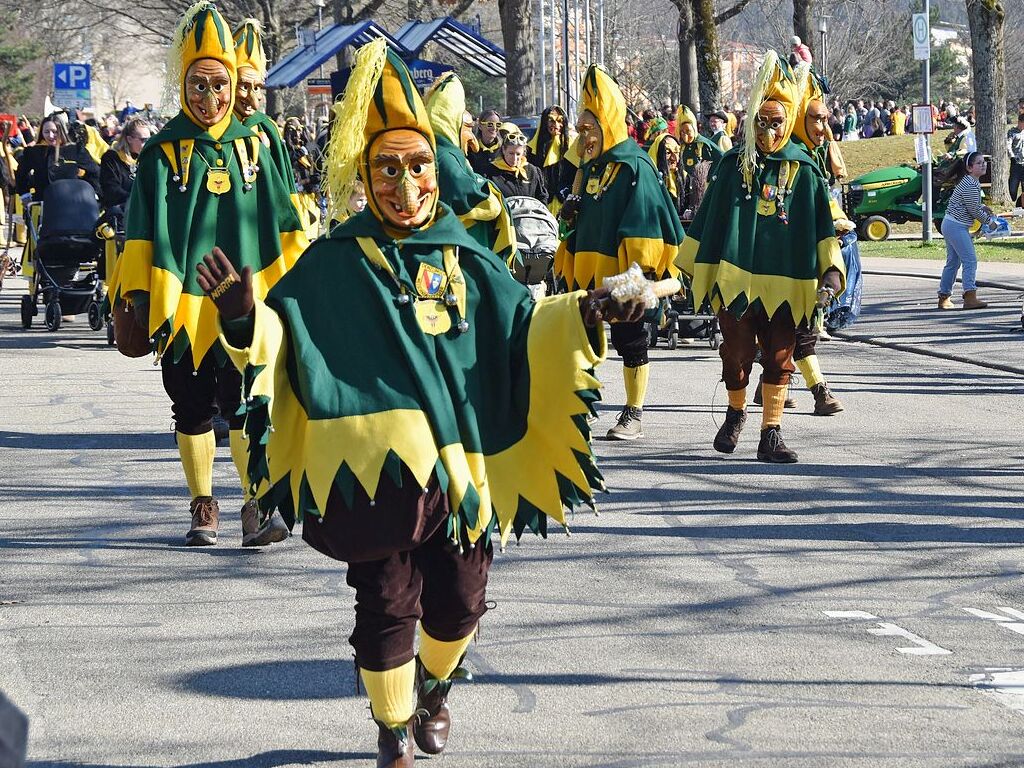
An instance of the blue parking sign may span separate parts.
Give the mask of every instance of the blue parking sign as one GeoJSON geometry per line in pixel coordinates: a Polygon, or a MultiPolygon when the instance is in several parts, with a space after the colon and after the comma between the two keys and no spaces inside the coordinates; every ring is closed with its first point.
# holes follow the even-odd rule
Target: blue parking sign
{"type": "Polygon", "coordinates": [[[54,63],[54,90],[62,90],[85,91],[91,90],[91,65],[80,63],[54,63]]]}

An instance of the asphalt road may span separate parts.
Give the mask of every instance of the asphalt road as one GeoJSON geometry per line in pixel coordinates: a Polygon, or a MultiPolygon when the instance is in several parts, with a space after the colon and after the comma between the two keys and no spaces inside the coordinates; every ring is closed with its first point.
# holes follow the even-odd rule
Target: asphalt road
{"type": "MultiPolygon", "coordinates": [[[[469,657],[477,680],[452,692],[456,723],[446,757],[422,763],[446,766],[1024,766],[1024,596],[1021,566],[1022,389],[1020,375],[880,347],[836,341],[820,346],[825,371],[848,410],[832,418],[812,417],[810,394],[798,391],[799,410],[787,413],[783,430],[802,462],[779,468],[756,463],[756,408],[735,457],[716,455],[710,444],[725,403],[716,355],[704,344],[655,352],[643,442],[596,445],[612,491],[601,500],[600,517],[578,512],[571,537],[529,538],[496,557],[489,596],[496,602],[469,657]]],[[[226,768],[373,765],[376,732],[354,683],[349,645],[353,597],[342,568],[294,539],[263,552],[240,549],[240,500],[225,446],[219,452],[215,479],[225,515],[219,547],[184,549],[188,498],[171,438],[169,409],[155,367],[121,357],[80,320],[54,333],[17,330],[16,284],[8,284],[0,300],[0,688],[30,716],[30,765],[46,767],[163,766],[226,768]]],[[[620,365],[613,358],[600,371],[606,386],[600,429],[610,427],[622,396],[620,365]]],[[[960,319],[965,324],[1004,323],[1013,311],[1009,293],[1004,306],[960,319]]],[[[887,285],[871,283],[871,304],[892,301],[887,285]]],[[[1001,339],[1021,358],[1023,336],[1001,339]]]]}

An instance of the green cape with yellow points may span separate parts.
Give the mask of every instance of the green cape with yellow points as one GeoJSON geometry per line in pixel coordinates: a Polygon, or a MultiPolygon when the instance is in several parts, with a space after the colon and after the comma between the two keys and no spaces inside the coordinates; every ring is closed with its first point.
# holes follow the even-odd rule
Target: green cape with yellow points
{"type": "Polygon", "coordinates": [[[625,272],[634,261],[643,269],[658,278],[679,275],[674,263],[683,236],[683,230],[673,202],[649,156],[633,141],[622,141],[583,167],[582,183],[576,217],[576,227],[560,245],[555,257],[554,267],[556,275],[563,277],[570,289],[599,287],[605,277],[625,272]]]}
{"type": "Polygon", "coordinates": [[[243,375],[250,449],[248,477],[264,509],[279,507],[287,516],[324,516],[333,490],[351,506],[356,483],[373,499],[381,482],[398,483],[405,467],[423,488],[436,476],[450,503],[449,537],[472,544],[497,527],[504,539],[527,528],[544,533],[547,515],[564,524],[564,506],[591,502],[592,489],[603,488],[590,448],[587,420],[599,386],[591,371],[605,354],[603,333],[594,350],[580,316],[578,292],[533,301],[499,258],[472,239],[451,209],[441,202],[435,222],[398,242],[388,238],[369,210],[356,215],[313,244],[301,260],[256,307],[253,340],[247,349],[224,348],[243,375]],[[433,336],[421,328],[413,302],[402,302],[396,283],[372,257],[387,260],[407,294],[421,287],[425,267],[452,278],[452,292],[461,297],[469,330],[459,332],[455,310],[440,306],[439,314],[451,313],[451,329],[433,336]],[[458,249],[458,270],[444,261],[444,250],[458,249]]]}
{"type": "Polygon", "coordinates": [[[111,277],[110,302],[139,293],[148,294],[149,312],[148,332],[160,351],[166,350],[178,361],[188,352],[196,368],[214,345],[218,336],[217,311],[198,285],[196,267],[202,257],[218,245],[239,271],[246,266],[252,267],[256,295],[262,298],[296,261],[308,244],[289,194],[290,188],[255,133],[232,117],[217,140],[181,112],[148,142],[139,158],[137,174],[127,209],[125,249],[111,277]],[[216,195],[210,188],[210,178],[218,173],[227,175],[227,189],[216,195]],[[243,178],[243,168],[254,161],[260,167],[254,178],[243,178]]]}
{"type": "Polygon", "coordinates": [[[739,162],[741,147],[727,152],[715,168],[715,175],[689,229],[676,263],[682,271],[691,276],[694,302],[698,308],[707,298],[716,312],[725,307],[739,318],[754,302],[760,302],[770,318],[784,306],[797,324],[810,319],[816,305],[819,278],[833,266],[845,277],[845,267],[833,225],[828,188],[814,160],[796,143],[790,140],[781,150],[756,164],[753,189],[745,190],[739,162]]]}

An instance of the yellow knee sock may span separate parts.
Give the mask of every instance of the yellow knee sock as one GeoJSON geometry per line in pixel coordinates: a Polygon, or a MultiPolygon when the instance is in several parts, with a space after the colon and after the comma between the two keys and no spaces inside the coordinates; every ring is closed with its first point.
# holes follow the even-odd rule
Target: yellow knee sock
{"type": "Polygon", "coordinates": [[[811,355],[801,360],[795,361],[805,381],[807,388],[811,389],[820,383],[824,382],[824,378],[820,368],[820,364],[816,355],[811,355]]]}
{"type": "Polygon", "coordinates": [[[746,388],[738,390],[727,390],[729,406],[736,410],[744,410],[746,403],[746,388]]]}
{"type": "Polygon", "coordinates": [[[623,371],[626,391],[626,405],[631,407],[642,408],[645,400],[650,370],[648,363],[634,368],[624,367],[623,371]]]}
{"type": "Polygon", "coordinates": [[[762,429],[772,426],[780,426],[786,397],[788,389],[788,385],[774,385],[762,382],[762,394],[763,406],[762,429]]]}
{"type": "Polygon", "coordinates": [[[177,443],[186,481],[193,499],[202,496],[212,496],[213,468],[216,444],[213,430],[199,435],[187,435],[177,431],[177,443]]]}
{"type": "Polygon", "coordinates": [[[243,496],[246,501],[250,500],[249,485],[247,477],[248,451],[248,444],[243,434],[243,430],[230,430],[229,435],[229,442],[231,457],[239,476],[242,488],[243,496]]]}
{"type": "Polygon", "coordinates": [[[405,725],[412,717],[414,713],[413,691],[415,683],[415,661],[411,660],[400,667],[381,672],[361,669],[360,673],[365,688],[370,698],[372,714],[375,719],[390,727],[405,725]]]}
{"type": "Polygon", "coordinates": [[[465,653],[473,637],[473,632],[459,640],[446,642],[438,640],[430,636],[421,625],[419,656],[421,662],[432,677],[441,680],[448,679],[465,653]]]}

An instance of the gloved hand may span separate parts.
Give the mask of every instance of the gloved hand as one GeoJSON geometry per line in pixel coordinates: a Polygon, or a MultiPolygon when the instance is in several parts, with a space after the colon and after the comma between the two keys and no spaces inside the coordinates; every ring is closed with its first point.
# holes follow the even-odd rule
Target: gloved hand
{"type": "Polygon", "coordinates": [[[646,310],[643,301],[638,300],[620,303],[612,298],[610,289],[602,287],[589,291],[580,301],[580,309],[584,324],[588,327],[593,328],[599,326],[603,321],[614,322],[638,322],[643,316],[646,310]]]}
{"type": "Polygon", "coordinates": [[[821,277],[818,293],[818,304],[823,307],[827,307],[840,292],[842,287],[841,275],[838,269],[832,267],[821,277]]]}

